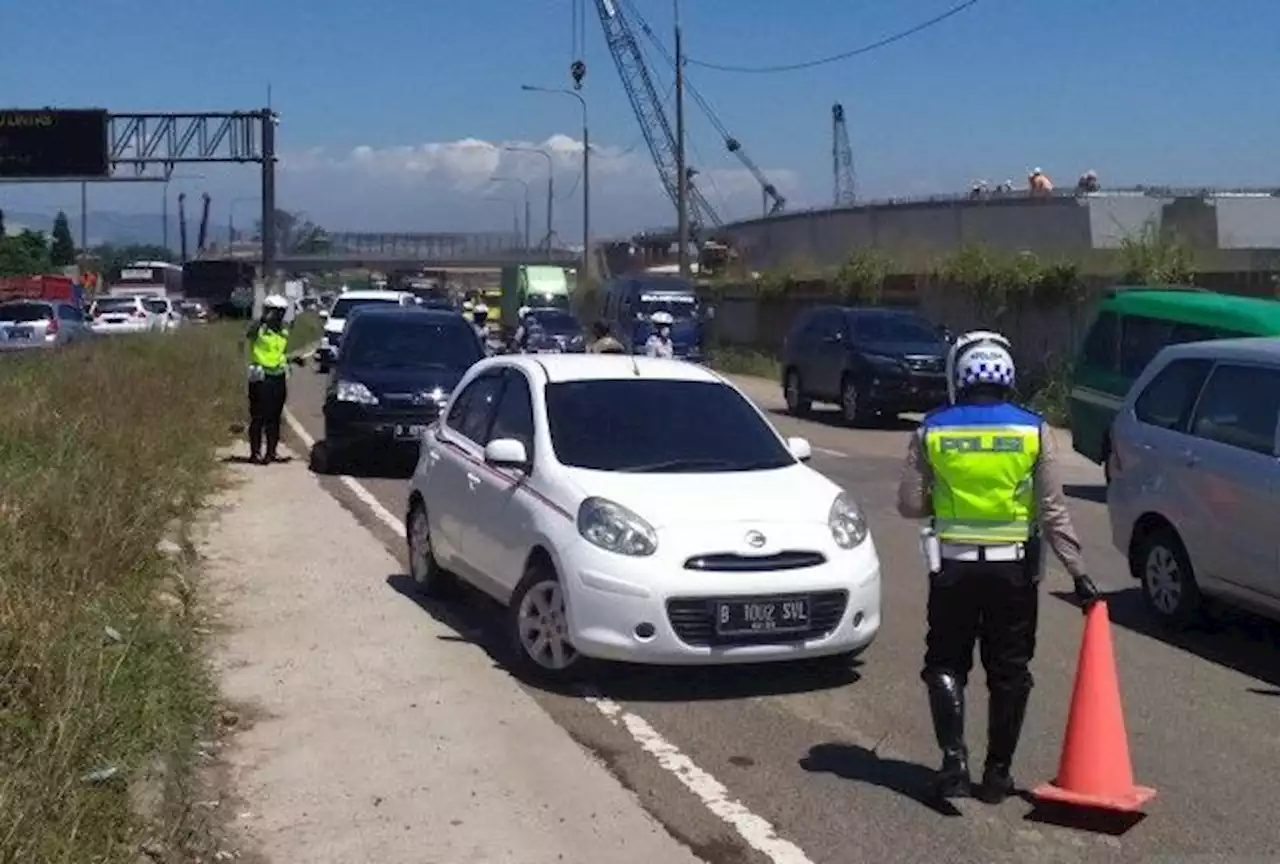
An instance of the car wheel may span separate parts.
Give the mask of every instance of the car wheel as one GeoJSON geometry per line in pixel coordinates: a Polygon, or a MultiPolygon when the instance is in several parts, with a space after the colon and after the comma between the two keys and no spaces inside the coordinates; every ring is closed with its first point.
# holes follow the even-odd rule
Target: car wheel
{"type": "Polygon", "coordinates": [[[1148,608],[1162,623],[1175,628],[1185,628],[1197,620],[1202,608],[1202,599],[1190,560],[1181,541],[1172,529],[1162,528],[1151,532],[1139,541],[1132,563],[1135,573],[1141,582],[1144,600],[1148,608]]]}
{"type": "Polygon", "coordinates": [[[318,442],[313,446],[311,454],[311,468],[316,474],[331,475],[340,473],[342,459],[340,449],[329,440],[325,439],[318,442]]]}
{"type": "Polygon", "coordinates": [[[565,594],[557,575],[548,565],[535,563],[531,565],[513,594],[507,612],[508,628],[514,654],[517,674],[525,678],[548,681],[561,681],[573,679],[583,665],[581,657],[570,642],[565,594]]]}
{"type": "Polygon", "coordinates": [[[804,397],[800,376],[797,370],[792,369],[787,372],[784,385],[784,396],[788,413],[797,417],[806,415],[811,411],[812,401],[804,397]]]}
{"type": "Polygon", "coordinates": [[[865,421],[868,415],[868,408],[863,401],[855,381],[851,376],[846,376],[841,383],[840,405],[842,420],[847,424],[851,425],[860,424],[865,421]]]}
{"type": "Polygon", "coordinates": [[[419,501],[415,501],[410,510],[406,525],[406,535],[410,573],[417,591],[425,597],[440,598],[451,595],[456,585],[453,575],[440,567],[435,557],[428,516],[424,505],[419,501]]]}

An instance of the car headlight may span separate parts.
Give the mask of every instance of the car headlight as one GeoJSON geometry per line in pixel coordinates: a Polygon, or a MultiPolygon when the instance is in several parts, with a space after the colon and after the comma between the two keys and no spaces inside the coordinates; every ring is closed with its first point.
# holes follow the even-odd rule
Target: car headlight
{"type": "Polygon", "coordinates": [[[367,386],[359,382],[341,380],[336,384],[335,397],[337,401],[354,403],[366,405],[378,405],[378,398],[371,392],[367,386]]]}
{"type": "Polygon", "coordinates": [[[646,521],[625,507],[603,498],[593,497],[585,500],[579,508],[577,518],[577,528],[582,537],[599,548],[618,554],[637,557],[652,555],[657,549],[657,533],[646,521]]]}
{"type": "Polygon", "coordinates": [[[860,545],[868,536],[868,528],[865,517],[857,503],[845,492],[841,492],[832,503],[828,516],[828,522],[834,542],[842,549],[853,549],[860,545]]]}
{"type": "Polygon", "coordinates": [[[429,399],[438,405],[442,405],[447,401],[450,393],[439,386],[429,392],[428,397],[429,399]]]}

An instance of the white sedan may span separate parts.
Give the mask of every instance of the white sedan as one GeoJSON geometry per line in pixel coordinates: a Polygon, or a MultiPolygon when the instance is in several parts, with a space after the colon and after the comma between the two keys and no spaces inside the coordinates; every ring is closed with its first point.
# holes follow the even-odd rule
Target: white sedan
{"type": "Polygon", "coordinates": [[[659,664],[717,664],[825,657],[844,663],[871,644],[881,623],[880,564],[863,514],[852,495],[806,465],[811,448],[803,438],[784,439],[738,389],[709,369],[670,359],[571,354],[499,356],[471,368],[424,440],[407,504],[406,531],[413,579],[424,594],[442,596],[461,578],[507,606],[506,628],[520,674],[555,678],[577,673],[584,658],[659,664]]]}

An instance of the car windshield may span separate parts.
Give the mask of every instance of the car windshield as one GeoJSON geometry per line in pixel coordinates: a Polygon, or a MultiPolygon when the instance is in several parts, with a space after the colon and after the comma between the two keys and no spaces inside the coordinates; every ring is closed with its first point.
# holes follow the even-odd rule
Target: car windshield
{"type": "Polygon", "coordinates": [[[94,305],[94,311],[97,313],[124,313],[133,312],[136,308],[136,300],[132,298],[116,298],[114,299],[106,299],[97,301],[94,305]]]}
{"type": "Polygon", "coordinates": [[[367,367],[392,368],[413,368],[426,367],[466,369],[483,357],[483,352],[473,331],[462,322],[430,320],[369,320],[362,316],[353,323],[353,332],[348,336],[341,352],[341,363],[367,367]]]}
{"type": "Polygon", "coordinates": [[[145,300],[144,304],[148,310],[154,313],[164,313],[168,311],[167,302],[162,300],[145,300]]]}
{"type": "Polygon", "coordinates": [[[760,413],[735,390],[717,382],[639,379],[607,379],[555,383],[545,386],[548,426],[556,456],[562,464],[583,469],[644,473],[698,473],[779,469],[796,461],[760,413]]]}
{"type": "Polygon", "coordinates": [[[356,308],[375,305],[398,305],[398,301],[391,299],[355,299],[338,299],[331,311],[331,317],[337,319],[344,319],[350,317],[351,312],[356,308]]]}
{"type": "Polygon", "coordinates": [[[853,335],[856,340],[867,342],[897,342],[902,343],[937,342],[941,338],[938,330],[928,321],[918,316],[903,314],[887,314],[874,313],[856,315],[853,324],[853,335]]]}
{"type": "Polygon", "coordinates": [[[566,312],[558,310],[533,310],[527,316],[532,326],[554,333],[570,333],[577,332],[582,328],[576,318],[566,312]]]}
{"type": "Polygon", "coordinates": [[[0,321],[15,322],[31,322],[52,319],[53,315],[50,307],[44,304],[30,303],[11,303],[0,305],[0,321]]]}

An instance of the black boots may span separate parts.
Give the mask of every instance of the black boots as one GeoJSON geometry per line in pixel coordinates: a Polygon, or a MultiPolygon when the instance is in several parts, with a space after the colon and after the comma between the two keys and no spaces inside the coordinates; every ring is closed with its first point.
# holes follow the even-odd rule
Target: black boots
{"type": "Polygon", "coordinates": [[[938,744],[943,753],[943,760],[935,782],[934,795],[942,799],[966,797],[971,793],[971,782],[964,736],[964,695],[963,686],[953,675],[932,673],[925,677],[934,728],[938,744]]]}
{"type": "Polygon", "coordinates": [[[999,804],[1015,792],[1015,785],[1010,773],[1011,764],[1020,736],[1025,716],[1029,695],[1028,689],[994,691],[990,692],[989,714],[988,747],[982,783],[978,791],[979,800],[992,804],[999,804]]]}

